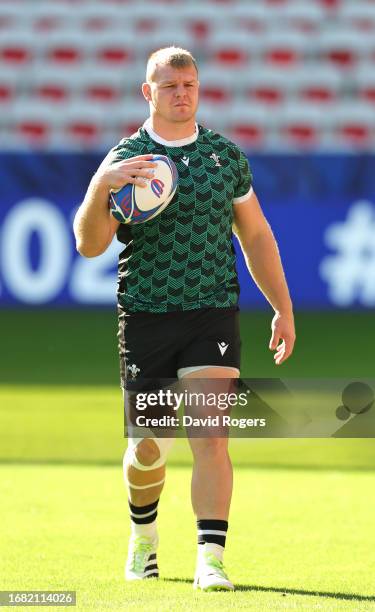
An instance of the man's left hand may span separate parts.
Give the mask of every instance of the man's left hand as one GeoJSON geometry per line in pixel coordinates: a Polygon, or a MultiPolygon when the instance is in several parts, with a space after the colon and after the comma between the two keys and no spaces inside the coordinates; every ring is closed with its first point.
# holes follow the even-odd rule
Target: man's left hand
{"type": "Polygon", "coordinates": [[[290,356],[293,351],[296,336],[295,333],[294,319],[292,313],[288,314],[283,314],[279,312],[276,312],[271,323],[272,334],[269,346],[270,350],[277,351],[274,355],[274,360],[276,365],[281,365],[290,356]]]}

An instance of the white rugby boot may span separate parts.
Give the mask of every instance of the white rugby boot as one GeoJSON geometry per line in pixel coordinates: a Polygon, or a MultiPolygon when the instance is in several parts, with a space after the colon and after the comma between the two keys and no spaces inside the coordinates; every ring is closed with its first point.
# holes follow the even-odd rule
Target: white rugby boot
{"type": "Polygon", "coordinates": [[[235,587],[226,574],[224,568],[222,561],[211,552],[206,551],[198,562],[193,587],[196,589],[200,589],[203,591],[221,591],[219,590],[233,591],[235,587]]]}
{"type": "Polygon", "coordinates": [[[125,579],[129,581],[146,579],[147,578],[159,578],[159,572],[157,562],[157,557],[156,553],[158,544],[158,537],[151,537],[143,535],[131,535],[129,542],[128,556],[125,568],[125,579]]]}

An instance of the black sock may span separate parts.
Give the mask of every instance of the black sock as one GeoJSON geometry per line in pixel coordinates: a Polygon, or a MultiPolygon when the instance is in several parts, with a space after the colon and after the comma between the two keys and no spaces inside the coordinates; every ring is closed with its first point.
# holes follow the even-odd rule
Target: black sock
{"type": "Polygon", "coordinates": [[[154,522],[157,516],[157,508],[159,501],[159,499],[154,502],[150,504],[143,506],[134,506],[129,500],[130,517],[133,522],[137,524],[148,524],[154,522]]]}
{"type": "Polygon", "coordinates": [[[224,520],[208,519],[197,519],[198,539],[198,544],[213,543],[217,544],[225,548],[226,535],[228,527],[228,522],[224,520]],[[211,533],[216,532],[218,533],[211,533]]]}

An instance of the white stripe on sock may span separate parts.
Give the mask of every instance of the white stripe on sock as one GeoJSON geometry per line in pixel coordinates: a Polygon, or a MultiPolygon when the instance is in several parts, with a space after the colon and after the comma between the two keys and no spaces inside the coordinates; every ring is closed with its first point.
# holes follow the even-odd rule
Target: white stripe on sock
{"type": "Polygon", "coordinates": [[[155,508],[155,509],[149,512],[142,514],[135,513],[130,510],[130,514],[132,517],[139,518],[145,518],[150,516],[157,512],[157,508],[155,508]]]}
{"type": "Polygon", "coordinates": [[[209,530],[203,529],[205,530],[198,530],[198,535],[203,535],[207,534],[212,535],[224,535],[224,537],[227,533],[227,531],[215,530],[209,530]]]}

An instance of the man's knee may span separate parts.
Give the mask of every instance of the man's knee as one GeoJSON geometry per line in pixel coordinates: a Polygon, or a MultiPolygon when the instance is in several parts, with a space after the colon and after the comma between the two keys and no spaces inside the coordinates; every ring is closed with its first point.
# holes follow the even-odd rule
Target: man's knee
{"type": "Polygon", "coordinates": [[[225,438],[211,438],[209,437],[204,439],[191,439],[190,442],[193,454],[195,458],[212,458],[226,456],[228,453],[228,440],[225,438]]]}
{"type": "Polygon", "coordinates": [[[146,438],[141,440],[136,446],[135,451],[136,457],[140,464],[146,466],[150,466],[157,461],[160,457],[160,452],[158,447],[154,440],[150,438],[146,438]]]}
{"type": "Polygon", "coordinates": [[[137,469],[146,471],[162,467],[166,462],[167,456],[174,440],[173,438],[129,438],[128,448],[127,449],[124,456],[124,467],[127,465],[131,465],[137,469]]]}

